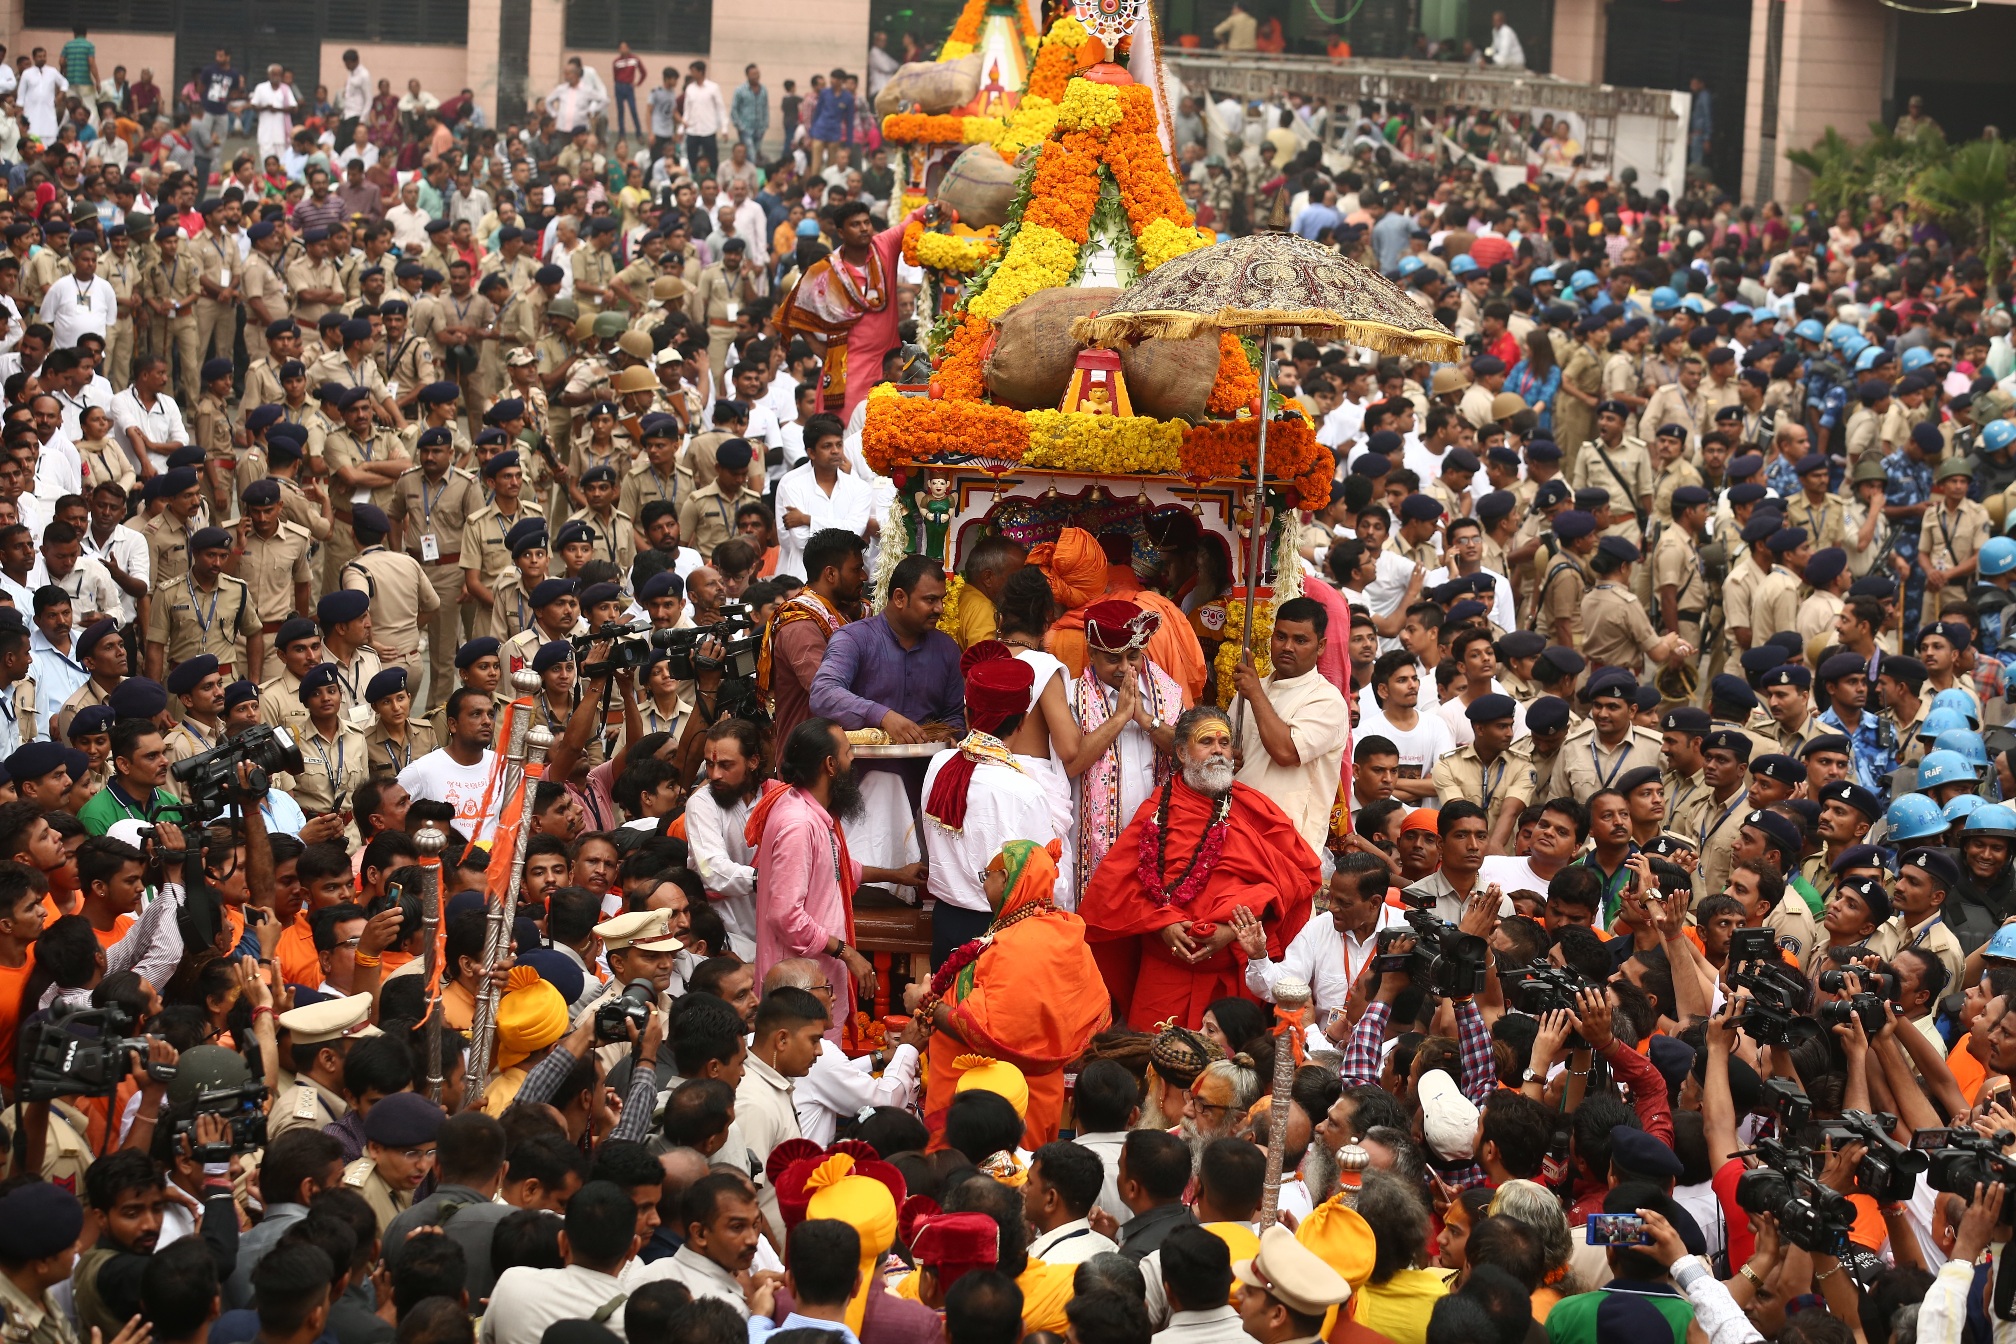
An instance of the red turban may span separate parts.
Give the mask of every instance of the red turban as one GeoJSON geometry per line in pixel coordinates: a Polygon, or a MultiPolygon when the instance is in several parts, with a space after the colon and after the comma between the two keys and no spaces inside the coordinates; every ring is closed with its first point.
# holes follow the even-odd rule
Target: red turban
{"type": "Polygon", "coordinates": [[[1109,654],[1119,654],[1144,647],[1150,638],[1159,630],[1161,619],[1158,613],[1122,599],[1106,599],[1092,605],[1084,612],[1086,639],[1090,647],[1109,654]]]}
{"type": "Polygon", "coordinates": [[[965,650],[961,657],[960,670],[962,678],[969,676],[973,668],[978,664],[989,661],[1014,657],[1014,651],[999,639],[989,639],[976,642],[965,650]]]}
{"type": "Polygon", "coordinates": [[[995,1267],[999,1258],[999,1226],[990,1215],[976,1213],[931,1215],[918,1221],[911,1242],[913,1257],[918,1265],[932,1269],[936,1276],[940,1293],[946,1293],[965,1273],[995,1267]]]}
{"type": "Polygon", "coordinates": [[[981,659],[968,668],[965,675],[965,712],[969,729],[992,734],[1009,718],[1027,712],[1035,676],[1032,664],[1013,657],[981,659]]]}

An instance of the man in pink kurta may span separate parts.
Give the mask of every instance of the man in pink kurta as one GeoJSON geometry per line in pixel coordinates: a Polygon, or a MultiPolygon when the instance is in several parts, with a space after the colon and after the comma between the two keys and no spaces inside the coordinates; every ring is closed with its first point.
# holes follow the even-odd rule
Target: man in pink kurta
{"type": "Polygon", "coordinates": [[[786,959],[809,957],[821,966],[835,992],[834,1021],[827,1035],[838,1041],[841,1024],[851,1020],[854,1010],[854,979],[843,961],[826,953],[831,939],[852,946],[852,894],[861,881],[863,869],[848,853],[845,835],[835,818],[805,789],[771,781],[750,814],[744,836],[756,847],[756,974],[759,984],[772,966],[786,959]]]}
{"type": "Polygon", "coordinates": [[[819,410],[836,413],[848,424],[855,407],[882,378],[882,361],[899,343],[900,306],[894,300],[904,227],[922,214],[923,207],[876,234],[867,207],[856,200],[836,208],[830,219],[840,243],[837,251],[808,267],[779,305],[776,321],[782,329],[800,331],[824,343],[819,410]]]}

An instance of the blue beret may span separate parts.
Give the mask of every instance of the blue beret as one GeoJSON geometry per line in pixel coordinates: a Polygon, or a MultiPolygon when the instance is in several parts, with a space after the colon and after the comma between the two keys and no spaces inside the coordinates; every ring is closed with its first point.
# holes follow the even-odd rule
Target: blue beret
{"type": "Polygon", "coordinates": [[[583,486],[593,483],[616,484],[617,476],[613,467],[607,464],[599,464],[586,470],[578,479],[578,483],[583,486]]]}
{"type": "MultiPolygon", "coordinates": [[[[347,344],[370,339],[374,333],[370,321],[362,318],[354,318],[344,322],[340,328],[341,339],[347,344]]],[[[382,312],[392,305],[386,305],[382,312]]]]}
{"type": "Polygon", "coordinates": [[[1477,498],[1474,506],[1476,514],[1480,521],[1487,523],[1511,513],[1517,506],[1517,496],[1509,491],[1500,490],[1488,492],[1477,498]]]}
{"type": "Polygon", "coordinates": [[[485,461],[482,468],[482,475],[487,479],[508,468],[519,467],[521,463],[520,454],[515,449],[507,449],[494,455],[485,461]]]}
{"type": "Polygon", "coordinates": [[[1656,437],[1665,437],[1685,440],[1690,436],[1691,432],[1687,426],[1677,423],[1668,423],[1659,426],[1656,432],[1656,437]]]}
{"type": "Polygon", "coordinates": [[[1739,762],[1748,762],[1755,742],[1747,733],[1738,729],[1724,728],[1707,733],[1703,740],[1703,750],[1721,749],[1730,751],[1739,762]]]}
{"type": "Polygon", "coordinates": [[[171,695],[184,695],[193,691],[206,678],[217,673],[220,665],[215,655],[202,654],[177,664],[167,675],[164,686],[171,695]]]}
{"type": "Polygon", "coordinates": [[[1661,717],[1660,726],[1662,730],[1691,734],[1705,734],[1712,729],[1712,720],[1706,711],[1694,706],[1679,706],[1668,711],[1661,717]]]}
{"type": "Polygon", "coordinates": [[[301,460],[303,456],[303,445],[305,441],[292,435],[283,435],[278,432],[284,426],[276,426],[269,432],[267,440],[267,451],[269,462],[284,464],[301,460]]]}
{"type": "Polygon", "coordinates": [[[196,469],[201,467],[205,459],[205,452],[200,446],[186,445],[177,448],[168,455],[167,462],[169,469],[184,468],[196,469]]]}
{"type": "Polygon", "coordinates": [[[571,1003],[580,997],[585,984],[584,974],[579,963],[566,953],[557,950],[540,947],[519,954],[514,964],[533,968],[548,983],[558,990],[563,1001],[571,1003]]]}
{"type": "Polygon", "coordinates": [[[1454,471],[1475,473],[1482,466],[1477,455],[1461,447],[1448,449],[1442,460],[1442,472],[1454,471]]]}
{"type": "Polygon", "coordinates": [[[377,673],[368,683],[365,694],[366,703],[374,704],[381,699],[407,689],[407,670],[403,665],[386,668],[377,673]]]}
{"type": "Polygon", "coordinates": [[[1671,498],[1671,507],[1677,511],[1709,504],[1713,497],[1710,491],[1700,486],[1689,485],[1676,488],[1671,498]]]}
{"type": "Polygon", "coordinates": [[[374,1105],[363,1122],[365,1140],[389,1148],[403,1148],[435,1141],[445,1118],[445,1112],[439,1106],[416,1092],[399,1092],[383,1098],[374,1105]]]}
{"type": "Polygon", "coordinates": [[[259,692],[257,684],[247,679],[239,679],[228,684],[224,689],[224,706],[227,711],[240,704],[254,702],[258,699],[259,692]]]}
{"type": "Polygon", "coordinates": [[[337,685],[338,679],[336,666],[332,663],[319,663],[312,667],[302,676],[298,690],[298,697],[304,705],[311,695],[322,688],[337,685]]]}
{"type": "Polygon", "coordinates": [[[453,433],[447,426],[436,426],[425,429],[417,436],[416,447],[421,448],[453,444],[453,433]]]}
{"type": "MultiPolygon", "coordinates": [[[[511,440],[504,430],[493,426],[478,430],[472,443],[479,447],[507,444],[511,440]]],[[[518,460],[514,450],[512,464],[516,464],[518,460]]]]}
{"type": "Polygon", "coordinates": [[[535,654],[531,664],[534,671],[542,673],[560,663],[569,660],[572,656],[572,644],[565,640],[555,640],[542,645],[535,654]]]}
{"type": "Polygon", "coordinates": [[[1547,439],[1537,439],[1528,442],[1525,446],[1525,455],[1529,461],[1556,462],[1562,460],[1563,451],[1554,441],[1547,439]]]}
{"type": "Polygon", "coordinates": [[[318,401],[337,405],[340,407],[344,393],[348,390],[341,384],[331,381],[326,381],[318,385],[312,392],[318,401]]]}
{"type": "Polygon", "coordinates": [[[254,433],[263,431],[278,423],[284,416],[284,410],[281,406],[269,403],[255,407],[245,416],[245,427],[254,433]]]}
{"type": "Polygon", "coordinates": [[[617,584],[604,582],[589,585],[580,591],[579,598],[580,604],[585,610],[597,604],[617,600],[621,595],[621,589],[617,584]]]}
{"type": "Polygon", "coordinates": [[[199,551],[215,549],[228,549],[234,544],[230,534],[225,528],[212,526],[199,529],[188,539],[187,548],[191,554],[199,551]]]}
{"type": "Polygon", "coordinates": [[[361,590],[340,589],[322,596],[317,607],[317,618],[325,630],[336,625],[356,620],[369,612],[370,596],[361,590]]]}
{"type": "Polygon", "coordinates": [[[1382,477],[1394,469],[1390,456],[1374,451],[1367,451],[1355,460],[1349,469],[1349,473],[1376,479],[1382,477]]]}
{"type": "Polygon", "coordinates": [[[530,599],[534,607],[541,607],[575,594],[577,586],[575,580],[564,578],[550,578],[543,581],[532,590],[530,599]]]}
{"type": "Polygon", "coordinates": [[[363,387],[350,387],[339,392],[334,401],[340,410],[346,411],[361,404],[369,404],[371,397],[370,389],[363,387]]]}
{"type": "Polygon", "coordinates": [[[1596,510],[1608,507],[1612,503],[1610,492],[1602,487],[1585,487],[1574,491],[1574,505],[1576,509],[1594,514],[1596,510]]]}
{"type": "Polygon", "coordinates": [[[327,241],[330,231],[326,226],[310,226],[303,234],[304,243],[311,243],[327,241]]]}
{"type": "Polygon", "coordinates": [[[1517,703],[1509,696],[1497,693],[1488,693],[1481,696],[1464,710],[1466,717],[1472,724],[1511,718],[1517,714],[1517,703]]]}
{"type": "Polygon", "coordinates": [[[1446,622],[1452,626],[1459,625],[1467,621],[1484,618],[1490,610],[1484,604],[1473,599],[1465,599],[1451,604],[1445,615],[1446,622]]]}
{"type": "Polygon", "coordinates": [[[259,241],[271,236],[276,229],[272,221],[260,220],[249,227],[246,231],[248,238],[252,241],[259,241]]]}
{"type": "Polygon", "coordinates": [[[1740,482],[1728,488],[1727,499],[1732,506],[1740,506],[1748,504],[1755,504],[1763,500],[1769,493],[1768,488],[1760,482],[1740,482]]]}
{"type": "Polygon", "coordinates": [[[1598,543],[1598,552],[1620,563],[1635,563],[1639,558],[1639,548],[1622,536],[1606,535],[1598,543]]]}
{"type": "Polygon", "coordinates": [[[1884,810],[1881,801],[1873,791],[1851,780],[1843,779],[1829,782],[1819,790],[1820,802],[1834,801],[1845,805],[1861,813],[1872,822],[1882,816],[1884,810]]]}
{"type": "Polygon", "coordinates": [[[1385,455],[1389,455],[1403,447],[1404,440],[1397,432],[1389,430],[1381,430],[1370,435],[1367,441],[1367,448],[1369,452],[1385,455]]]}
{"type": "Polygon", "coordinates": [[[455,654],[455,666],[459,669],[466,669],[484,657],[499,656],[501,649],[501,643],[497,638],[485,636],[468,641],[460,646],[455,654]]]}
{"type": "Polygon", "coordinates": [[[459,386],[455,382],[445,381],[438,381],[421,386],[418,396],[421,401],[433,404],[446,404],[454,402],[461,394],[459,386]]]}
{"type": "Polygon", "coordinates": [[[545,549],[547,545],[547,533],[545,519],[537,517],[528,517],[518,521],[505,536],[506,548],[514,559],[529,549],[545,549]]]}
{"type": "Polygon", "coordinates": [[[21,1185],[0,1199],[0,1257],[17,1264],[52,1257],[74,1244],[81,1232],[84,1220],[83,1209],[76,1195],[61,1186],[40,1180],[21,1185]]]}
{"type": "Polygon", "coordinates": [[[501,398],[489,408],[484,417],[486,422],[494,424],[513,419],[523,418],[526,414],[526,404],[523,398],[501,398]]]}
{"type": "Polygon", "coordinates": [[[1766,540],[1767,548],[1775,554],[1783,555],[1795,550],[1807,541],[1808,533],[1804,528],[1788,527],[1777,531],[1766,540]]]}
{"type": "Polygon", "coordinates": [[[1838,546],[1824,548],[1811,554],[1807,562],[1804,577],[1807,583],[1816,588],[1822,588],[1833,582],[1844,570],[1847,562],[1845,550],[1838,546]]]}
{"type": "Polygon", "coordinates": [[[1471,370],[1474,377],[1481,378],[1506,373],[1506,367],[1503,361],[1494,356],[1486,354],[1478,357],[1472,361],[1471,370]]]}
{"type": "Polygon", "coordinates": [[[738,438],[731,438],[718,445],[715,455],[717,464],[730,470],[741,470],[748,467],[754,455],[752,447],[746,439],[738,438]]]}
{"type": "Polygon", "coordinates": [[[1582,693],[1584,699],[1592,701],[1599,698],[1614,698],[1633,699],[1638,689],[1637,678],[1627,670],[1619,667],[1611,667],[1600,671],[1589,680],[1582,693]]]}
{"type": "Polygon", "coordinates": [[[84,707],[74,715],[67,734],[73,741],[80,737],[108,732],[115,718],[114,711],[107,705],[102,704],[84,707]]]}
{"type": "Polygon", "coordinates": [[[66,747],[49,739],[25,743],[5,759],[8,776],[17,783],[40,779],[64,767],[66,747]]]}
{"type": "Polygon", "coordinates": [[[431,219],[423,226],[424,232],[431,233],[445,232],[452,226],[447,219],[431,219]]]}
{"type": "Polygon", "coordinates": [[[1440,501],[1428,494],[1417,492],[1407,496],[1401,503],[1399,511],[1402,518],[1408,521],[1432,521],[1441,517],[1445,509],[1440,501]]]}
{"type": "MultiPolygon", "coordinates": [[[[379,309],[381,316],[407,316],[409,311],[409,304],[403,299],[391,299],[380,304],[379,309]]],[[[403,265],[399,270],[402,279],[406,269],[403,265]]],[[[418,274],[418,268],[414,266],[414,272],[418,274]]],[[[348,339],[346,323],[346,339],[348,339]]]]}
{"type": "Polygon", "coordinates": [[[1527,706],[1526,724],[1529,731],[1537,733],[1551,733],[1565,728],[1571,715],[1571,709],[1566,701],[1554,696],[1539,696],[1527,706]]]}
{"type": "Polygon", "coordinates": [[[1795,470],[1797,475],[1803,476],[1812,472],[1827,470],[1830,466],[1830,459],[1822,453],[1808,453],[1797,462],[1795,470]]]}
{"type": "Polygon", "coordinates": [[[115,633],[119,627],[115,618],[105,617],[89,626],[77,636],[76,656],[79,661],[89,658],[95,650],[97,644],[108,635],[115,633]]]}
{"type": "Polygon", "coordinates": [[[352,531],[357,532],[367,531],[382,534],[389,534],[391,529],[389,519],[381,508],[373,504],[361,503],[352,506],[352,531]]]}
{"type": "Polygon", "coordinates": [[[1782,529],[1782,518],[1778,513],[1766,511],[1755,514],[1742,527],[1740,534],[1741,540],[1748,545],[1767,541],[1782,529]]]}
{"type": "Polygon", "coordinates": [[[1536,661],[1535,670],[1538,675],[1543,668],[1550,669],[1559,677],[1571,678],[1580,675],[1587,666],[1587,662],[1580,653],[1570,647],[1557,645],[1545,648],[1536,661]]]}
{"type": "Polygon", "coordinates": [[[1743,651],[1737,660],[1747,678],[1756,679],[1782,665],[1785,661],[1785,652],[1776,645],[1768,642],[1743,651]]]}
{"type": "Polygon", "coordinates": [[[1752,772],[1791,785],[1796,785],[1808,779],[1805,766],[1797,757],[1783,753],[1768,753],[1753,757],[1750,763],[1752,772]]]}
{"type": "Polygon", "coordinates": [[[664,438],[677,438],[680,434],[679,422],[672,416],[662,413],[653,413],[643,417],[640,423],[640,433],[643,439],[664,438]]]}
{"type": "Polygon", "coordinates": [[[670,570],[663,570],[654,575],[646,581],[639,593],[639,601],[649,601],[669,594],[675,585],[680,582],[675,572],[670,570]]]}
{"type": "Polygon", "coordinates": [[[1824,683],[1855,675],[1867,675],[1869,662],[1861,656],[1846,652],[1833,654],[1821,662],[1816,674],[1816,679],[1824,683]]]}
{"type": "Polygon", "coordinates": [[[1612,1165],[1632,1174],[1661,1180],[1677,1178],[1684,1170],[1682,1163],[1669,1146],[1641,1129],[1619,1124],[1610,1131],[1612,1165]]]}
{"type": "Polygon", "coordinates": [[[1919,847],[1908,851],[1900,857],[1900,868],[1912,867],[1931,877],[1944,887],[1950,889],[1958,884],[1960,877],[1958,865],[1948,850],[1936,847],[1919,847]]]}
{"type": "Polygon", "coordinates": [[[167,709],[169,701],[165,688],[159,683],[145,677],[130,677],[114,688],[106,698],[106,703],[119,718],[153,719],[167,709]]]}
{"type": "Polygon", "coordinates": [[[541,266],[533,273],[534,283],[542,286],[562,284],[566,278],[566,273],[561,267],[551,264],[541,266]]]}
{"type": "Polygon", "coordinates": [[[1606,399],[1598,403],[1595,409],[1598,414],[1609,413],[1628,418],[1630,412],[1629,408],[1624,402],[1614,399],[1606,399]]]}
{"type": "Polygon", "coordinates": [[[1596,520],[1590,513],[1570,508],[1552,518],[1552,528],[1558,538],[1565,541],[1577,540],[1593,533],[1596,528],[1596,520]]]}
{"type": "Polygon", "coordinates": [[[284,650],[291,644],[307,639],[319,638],[320,632],[315,621],[307,617],[295,616],[285,621],[275,633],[274,646],[277,650],[284,650]]]}
{"type": "Polygon", "coordinates": [[[591,543],[597,540],[597,533],[585,521],[573,520],[563,524],[553,538],[553,545],[557,548],[576,543],[587,542],[591,543]]]}
{"type": "Polygon", "coordinates": [[[232,359],[219,357],[208,360],[201,366],[200,377],[203,384],[232,377],[234,372],[234,365],[232,359]]]}
{"type": "Polygon", "coordinates": [[[277,339],[293,333],[297,330],[297,325],[293,317],[283,317],[268,323],[265,330],[266,336],[270,339],[277,339]]]}

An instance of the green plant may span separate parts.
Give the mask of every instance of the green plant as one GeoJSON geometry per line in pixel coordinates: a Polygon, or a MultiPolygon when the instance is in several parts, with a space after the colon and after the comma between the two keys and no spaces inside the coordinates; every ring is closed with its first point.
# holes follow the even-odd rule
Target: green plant
{"type": "Polygon", "coordinates": [[[1973,245],[1992,268],[2001,263],[2016,237],[2016,189],[2010,181],[2007,147],[2002,141],[1980,140],[1965,145],[1952,152],[1943,163],[1924,170],[1914,178],[1906,197],[1913,206],[1942,221],[1959,245],[1973,245]]]}

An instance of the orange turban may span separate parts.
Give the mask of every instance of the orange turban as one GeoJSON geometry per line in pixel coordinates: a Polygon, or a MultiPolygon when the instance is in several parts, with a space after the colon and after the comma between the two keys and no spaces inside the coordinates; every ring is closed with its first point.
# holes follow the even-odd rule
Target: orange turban
{"type": "Polygon", "coordinates": [[[1102,598],[1107,588],[1107,562],[1104,551],[1092,534],[1080,528],[1067,527],[1061,530],[1056,542],[1040,544],[1029,553],[1029,562],[1038,566],[1047,577],[1060,611],[1071,611],[1102,598]]]}

